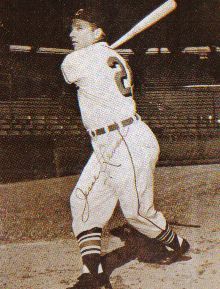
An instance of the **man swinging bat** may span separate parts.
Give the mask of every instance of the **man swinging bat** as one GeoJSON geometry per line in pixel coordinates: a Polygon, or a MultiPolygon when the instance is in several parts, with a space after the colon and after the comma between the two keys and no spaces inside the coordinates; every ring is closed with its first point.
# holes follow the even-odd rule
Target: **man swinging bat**
{"type": "Polygon", "coordinates": [[[118,200],[124,215],[129,224],[144,235],[161,243],[167,248],[166,253],[159,263],[168,265],[178,260],[180,256],[189,250],[189,243],[174,232],[167,223],[162,213],[155,210],[153,202],[153,175],[159,152],[159,146],[156,138],[153,133],[137,113],[133,93],[132,74],[128,65],[124,59],[105,42],[105,35],[101,18],[90,10],[81,9],[75,15],[72,22],[72,29],[70,36],[74,49],[64,60],[61,67],[65,81],[70,84],[75,83],[78,88],[78,99],[83,123],[91,138],[93,152],[80,177],[72,193],[70,202],[73,220],[72,225],[74,233],[78,241],[83,263],[82,274],[73,288],[78,289],[88,289],[111,288],[108,276],[106,276],[101,263],[101,245],[102,229],[111,217],[118,200]]]}

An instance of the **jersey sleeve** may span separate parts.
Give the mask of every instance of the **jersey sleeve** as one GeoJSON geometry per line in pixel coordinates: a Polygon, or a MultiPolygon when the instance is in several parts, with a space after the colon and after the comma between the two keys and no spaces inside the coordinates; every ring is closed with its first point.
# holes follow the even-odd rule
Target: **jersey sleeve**
{"type": "Polygon", "coordinates": [[[77,57],[74,53],[74,52],[66,56],[62,64],[61,65],[61,70],[65,80],[68,84],[71,84],[77,81],[80,77],[81,66],[77,57]]]}

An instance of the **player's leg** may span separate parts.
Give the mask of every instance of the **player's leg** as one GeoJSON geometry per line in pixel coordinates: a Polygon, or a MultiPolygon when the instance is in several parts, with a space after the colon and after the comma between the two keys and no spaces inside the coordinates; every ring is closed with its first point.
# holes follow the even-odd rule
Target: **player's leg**
{"type": "Polygon", "coordinates": [[[153,178],[155,167],[158,157],[159,151],[159,147],[155,137],[148,132],[147,137],[145,131],[141,127],[142,134],[137,124],[131,126],[119,149],[118,155],[119,161],[121,166],[114,169],[113,181],[115,181],[119,197],[120,204],[124,214],[129,223],[134,226],[137,230],[151,238],[156,238],[166,226],[166,221],[162,213],[155,210],[153,202],[153,178]],[[141,138],[145,138],[148,137],[147,146],[141,138]],[[134,133],[134,129],[139,129],[138,133],[134,133]],[[138,137],[140,133],[142,137],[138,137]]]}
{"type": "Polygon", "coordinates": [[[101,167],[94,153],[93,153],[82,173],[74,189],[70,199],[73,222],[72,223],[73,231],[78,241],[83,263],[83,280],[81,277],[75,288],[81,288],[85,282],[90,283],[98,282],[103,279],[103,270],[100,257],[101,251],[101,243],[102,229],[111,216],[117,202],[117,199],[111,187],[108,183],[108,179],[101,167]],[[95,278],[99,275],[99,279],[95,278]]]}
{"type": "MultiPolygon", "coordinates": [[[[185,240],[176,234],[171,228],[164,217],[162,213],[156,210],[154,206],[153,197],[154,185],[153,187],[154,173],[154,158],[150,161],[145,163],[144,168],[140,170],[136,177],[137,178],[136,183],[132,184],[132,182],[127,182],[124,190],[119,198],[121,203],[123,203],[123,198],[128,198],[123,194],[128,191],[132,192],[131,188],[134,186],[134,190],[132,194],[134,197],[133,203],[136,205],[136,211],[133,205],[132,215],[129,211],[129,205],[126,205],[123,210],[123,204],[122,209],[130,224],[132,225],[139,231],[145,235],[163,244],[169,248],[176,251],[180,250],[182,244],[184,250],[188,250],[188,246],[185,240]]],[[[154,150],[149,150],[151,153],[151,157],[155,154],[154,150]]],[[[168,259],[163,262],[166,263],[170,262],[168,259]]],[[[132,196],[128,197],[131,201],[132,196]]]]}
{"type": "Polygon", "coordinates": [[[122,210],[129,223],[135,227],[139,231],[145,235],[162,243],[175,251],[188,250],[189,245],[185,240],[176,235],[168,225],[162,213],[155,210],[153,201],[154,177],[154,172],[159,153],[159,146],[155,137],[149,128],[141,121],[130,127],[130,131],[124,139],[124,145],[120,147],[121,151],[121,155],[120,160],[121,166],[115,176],[115,180],[117,180],[117,174],[121,184],[119,192],[119,198],[122,210]]]}
{"type": "Polygon", "coordinates": [[[143,166],[147,168],[147,172],[143,170],[143,175],[138,176],[140,184],[141,199],[143,199],[139,206],[139,211],[141,215],[145,215],[145,211],[147,216],[152,223],[152,225],[157,225],[161,231],[155,238],[154,236],[155,240],[165,245],[170,250],[167,252],[174,251],[179,253],[176,255],[174,253],[173,256],[169,255],[167,259],[164,259],[164,263],[168,263],[173,261],[177,256],[179,254],[185,253],[189,249],[189,245],[187,241],[181,237],[176,234],[171,228],[165,219],[162,213],[156,211],[154,207],[153,199],[154,189],[154,174],[156,163],[158,159],[159,153],[159,147],[154,146],[153,151],[149,150],[148,152],[149,145],[148,134],[152,139],[151,131],[148,126],[146,126],[143,122],[140,124],[146,132],[146,137],[144,140],[146,148],[144,149],[146,158],[145,157],[146,164],[143,166]],[[147,208],[141,203],[148,204],[147,208]],[[156,219],[159,215],[159,220],[156,219]]]}

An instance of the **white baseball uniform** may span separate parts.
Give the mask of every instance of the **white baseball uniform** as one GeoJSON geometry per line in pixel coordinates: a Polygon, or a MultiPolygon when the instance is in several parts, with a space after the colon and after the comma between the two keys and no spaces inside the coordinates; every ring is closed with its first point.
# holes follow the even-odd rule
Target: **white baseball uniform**
{"type": "Polygon", "coordinates": [[[75,83],[78,87],[78,99],[83,122],[91,137],[93,152],[80,177],[78,182],[71,195],[71,207],[73,219],[73,230],[76,235],[95,227],[103,228],[111,216],[118,200],[125,216],[129,223],[134,226],[137,230],[151,238],[157,237],[166,226],[166,221],[162,214],[154,209],[153,200],[153,175],[159,152],[159,146],[156,138],[150,129],[140,118],[136,113],[136,106],[133,98],[132,75],[129,67],[125,60],[115,51],[110,48],[106,42],[100,42],[71,53],[65,57],[61,67],[66,83],[75,83]]]}

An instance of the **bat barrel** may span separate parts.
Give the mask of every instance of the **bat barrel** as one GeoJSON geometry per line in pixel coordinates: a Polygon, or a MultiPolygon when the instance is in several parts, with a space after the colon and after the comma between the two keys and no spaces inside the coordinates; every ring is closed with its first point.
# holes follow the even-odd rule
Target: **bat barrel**
{"type": "Polygon", "coordinates": [[[157,22],[166,16],[174,10],[176,9],[177,5],[177,3],[173,0],[168,0],[151,13],[148,15],[138,23],[129,31],[114,43],[111,46],[112,49],[114,49],[131,39],[136,35],[155,24],[157,22]]]}

